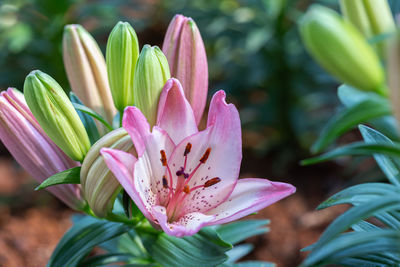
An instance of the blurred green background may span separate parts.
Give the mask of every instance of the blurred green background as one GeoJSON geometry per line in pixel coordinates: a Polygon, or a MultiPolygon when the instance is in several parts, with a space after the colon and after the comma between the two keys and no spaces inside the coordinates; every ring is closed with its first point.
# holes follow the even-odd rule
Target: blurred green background
{"type": "MultiPolygon", "coordinates": [[[[171,18],[177,13],[192,17],[199,26],[206,46],[209,63],[210,83],[209,91],[210,95],[221,88],[227,91],[230,101],[235,103],[240,110],[243,128],[244,148],[252,151],[256,157],[272,156],[275,160],[271,164],[271,169],[279,175],[285,175],[285,166],[307,156],[309,146],[315,138],[322,124],[331,114],[332,108],[336,103],[333,90],[335,82],[312,62],[304,50],[298,35],[296,22],[306,8],[315,1],[273,0],[212,0],[183,1],[179,0],[161,1],[156,0],[106,1],[68,0],[2,0],[0,7],[0,88],[4,90],[10,86],[21,89],[25,77],[31,70],[39,69],[51,75],[68,91],[68,85],[62,61],[61,43],[64,24],[80,23],[92,33],[104,51],[108,35],[114,25],[120,20],[130,22],[137,31],[141,46],[147,43],[161,46],[164,34],[171,18]]],[[[317,1],[336,7],[336,0],[330,1],[317,1]]]]}

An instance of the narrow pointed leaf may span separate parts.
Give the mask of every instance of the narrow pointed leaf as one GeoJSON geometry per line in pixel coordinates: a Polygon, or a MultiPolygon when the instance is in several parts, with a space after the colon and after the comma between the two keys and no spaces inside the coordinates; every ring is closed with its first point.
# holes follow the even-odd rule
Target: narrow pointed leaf
{"type": "Polygon", "coordinates": [[[41,183],[35,190],[40,190],[46,188],[50,186],[61,184],[80,184],[80,173],[81,167],[75,167],[58,173],[52,176],[51,176],[41,183]]]}
{"type": "Polygon", "coordinates": [[[216,230],[219,234],[223,240],[232,244],[236,244],[250,237],[268,232],[268,228],[265,226],[269,224],[269,220],[245,220],[219,226],[216,230]]]}
{"type": "Polygon", "coordinates": [[[364,122],[368,121],[372,119],[391,114],[391,110],[389,105],[387,101],[383,101],[379,99],[373,100],[368,100],[355,105],[346,109],[342,110],[333,117],[325,126],[318,139],[312,147],[312,151],[316,153],[321,151],[331,144],[334,140],[343,134],[357,125],[364,122]]]}
{"type": "Polygon", "coordinates": [[[58,244],[51,257],[47,266],[49,267],[68,266],[75,267],[93,248],[93,247],[124,233],[129,230],[129,226],[119,223],[110,222],[101,220],[86,216],[74,224],[63,237],[58,244]]]}
{"type": "Polygon", "coordinates": [[[398,231],[378,229],[378,230],[363,232],[355,232],[343,234],[336,238],[324,244],[324,246],[314,250],[308,256],[301,266],[322,266],[331,263],[336,263],[349,257],[355,257],[365,255],[367,255],[378,252],[397,251],[400,249],[400,234],[398,231]]]}
{"type": "Polygon", "coordinates": [[[301,165],[309,165],[326,161],[336,158],[344,156],[355,155],[362,155],[371,156],[374,154],[382,154],[400,157],[400,144],[376,143],[378,144],[366,144],[363,142],[357,142],[341,147],[337,148],[333,150],[313,158],[308,159],[301,161],[301,165]]]}
{"type": "Polygon", "coordinates": [[[91,116],[96,119],[100,122],[105,125],[107,129],[112,130],[113,130],[113,127],[100,115],[94,111],[87,107],[83,105],[76,103],[72,103],[75,109],[85,113],[91,116]]]}
{"type": "MultiPolygon", "coordinates": [[[[388,156],[390,155],[375,154],[374,157],[377,163],[388,179],[391,183],[397,186],[400,186],[400,161],[398,157],[388,156]]],[[[383,143],[387,143],[389,145],[393,145],[393,142],[388,138],[374,129],[361,125],[360,124],[359,128],[365,142],[369,144],[383,143]]]]}
{"type": "Polygon", "coordinates": [[[219,237],[218,233],[210,228],[204,228],[195,235],[178,238],[164,234],[160,234],[155,242],[154,241],[148,250],[152,257],[163,266],[168,267],[182,266],[191,267],[195,267],[200,266],[205,267],[210,266],[216,266],[224,262],[228,259],[226,252],[232,248],[232,246],[224,241],[219,237]]]}
{"type": "MultiPolygon", "coordinates": [[[[94,121],[92,117],[78,109],[75,108],[76,112],[77,110],[78,115],[82,122],[88,134],[91,144],[93,145],[100,137],[98,130],[94,121]]],[[[72,103],[83,105],[83,104],[77,96],[72,92],[69,92],[69,97],[72,103]]]]}

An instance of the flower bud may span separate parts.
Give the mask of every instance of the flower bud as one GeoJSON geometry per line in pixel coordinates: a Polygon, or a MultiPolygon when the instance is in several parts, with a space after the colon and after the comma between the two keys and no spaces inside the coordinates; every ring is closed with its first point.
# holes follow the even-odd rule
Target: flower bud
{"type": "Polygon", "coordinates": [[[364,2],[361,0],[360,1],[356,0],[340,0],[340,7],[344,18],[350,21],[353,25],[357,27],[360,32],[366,37],[368,38],[372,36],[373,35],[373,31],[371,25],[368,15],[365,9],[364,2]]]}
{"type": "Polygon", "coordinates": [[[162,51],[156,46],[152,47],[148,45],[145,45],[142,50],[139,56],[135,71],[134,92],[135,106],[137,106],[145,116],[151,126],[155,125],[159,99],[163,86],[170,77],[170,72],[167,60],[162,51]]]}
{"type": "Polygon", "coordinates": [[[169,64],[172,76],[177,78],[181,82],[187,99],[192,107],[197,123],[199,123],[202,117],[207,99],[208,85],[208,69],[206,53],[203,41],[198,28],[194,21],[190,18],[180,15],[176,15],[170,23],[164,40],[162,49],[166,56],[169,64]]]}
{"type": "Polygon", "coordinates": [[[83,194],[89,205],[97,217],[105,217],[109,211],[111,211],[116,197],[121,189],[119,182],[114,176],[105,163],[104,159],[100,154],[100,149],[104,147],[117,149],[133,153],[134,151],[132,140],[128,134],[123,128],[119,128],[105,135],[92,146],[83,162],[81,172],[81,181],[83,194]]]}
{"type": "Polygon", "coordinates": [[[300,29],[303,41],[310,54],[330,73],[343,82],[362,90],[371,91],[376,91],[382,94],[387,94],[384,84],[384,72],[378,57],[371,46],[367,42],[357,29],[349,22],[343,19],[333,10],[320,6],[314,5],[306,14],[303,18],[300,25],[300,29]]]}
{"type": "Polygon", "coordinates": [[[48,75],[40,71],[33,71],[25,78],[24,89],[24,94],[27,104],[40,125],[51,139],[71,158],[78,161],[82,161],[90,147],[90,142],[86,131],[78,115],[69,99],[59,84],[52,78],[48,75]]]}
{"type": "MultiPolygon", "coordinates": [[[[340,0],[340,5],[343,15],[347,19],[357,27],[363,34],[366,38],[370,38],[376,36],[395,32],[396,29],[393,17],[389,6],[387,0],[340,0]]],[[[386,47],[388,43],[388,37],[377,44],[378,51],[384,56],[387,56],[383,53],[385,53],[386,47]]]]}
{"type": "Polygon", "coordinates": [[[108,80],[105,60],[103,55],[96,42],[90,34],[80,25],[68,25],[64,28],[63,43],[63,59],[68,79],[72,90],[84,104],[104,117],[111,123],[116,112],[113,102],[108,80]]]}
{"type": "Polygon", "coordinates": [[[135,67],[138,58],[139,50],[138,40],[134,29],[126,22],[118,22],[110,34],[107,44],[106,55],[107,68],[111,91],[115,107],[122,113],[125,107],[133,105],[133,87],[135,67]]]}
{"type": "MultiPolygon", "coordinates": [[[[26,104],[23,94],[15,89],[11,88],[0,93],[0,139],[16,160],[28,173],[40,183],[49,177],[59,172],[78,166],[80,164],[68,158],[45,133],[36,120],[26,104]]],[[[85,202],[81,196],[80,185],[64,184],[50,187],[46,189],[70,207],[78,210],[84,207],[85,202]]]]}

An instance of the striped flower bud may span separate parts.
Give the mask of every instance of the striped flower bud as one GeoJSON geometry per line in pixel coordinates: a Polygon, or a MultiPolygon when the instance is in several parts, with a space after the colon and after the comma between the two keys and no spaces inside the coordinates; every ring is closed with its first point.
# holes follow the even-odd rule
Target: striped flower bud
{"type": "Polygon", "coordinates": [[[25,78],[24,89],[24,95],[27,103],[34,116],[47,134],[68,156],[77,161],[82,161],[90,147],[90,142],[86,131],[78,115],[69,99],[59,84],[52,78],[48,75],[40,71],[33,71],[25,78]]]}
{"type": "Polygon", "coordinates": [[[164,40],[162,49],[168,60],[172,76],[178,79],[182,85],[187,99],[192,107],[197,123],[199,123],[202,117],[206,103],[208,88],[208,69],[206,53],[203,41],[196,23],[190,18],[180,15],[176,15],[170,23],[164,40]]]}
{"type": "Polygon", "coordinates": [[[118,22],[110,34],[107,44],[106,57],[107,68],[111,91],[115,107],[122,113],[125,107],[133,105],[133,87],[135,67],[138,58],[139,50],[138,40],[134,29],[126,22],[118,22]]]}
{"type": "Polygon", "coordinates": [[[109,211],[111,211],[116,197],[121,189],[119,182],[114,176],[105,163],[104,159],[100,154],[100,149],[104,147],[113,148],[132,153],[134,152],[133,144],[131,139],[127,132],[123,128],[119,128],[105,135],[92,146],[83,162],[81,172],[81,181],[83,194],[93,212],[99,217],[105,217],[109,211]]]}
{"type": "Polygon", "coordinates": [[[134,90],[134,98],[135,100],[134,104],[139,108],[146,117],[150,125],[155,125],[159,99],[163,86],[170,77],[170,72],[167,60],[162,51],[156,46],[152,47],[148,45],[145,45],[142,50],[139,56],[135,71],[134,90]]]}
{"type": "MultiPolygon", "coordinates": [[[[357,27],[363,34],[366,38],[370,38],[379,35],[385,34],[389,34],[395,32],[396,28],[392,14],[389,6],[387,0],[340,0],[340,5],[343,15],[347,19],[357,27]]],[[[385,53],[386,47],[388,43],[388,38],[381,40],[382,43],[378,43],[377,47],[382,56],[386,56],[385,53]]]]}
{"type": "Polygon", "coordinates": [[[116,112],[113,102],[108,80],[105,60],[103,55],[96,42],[90,34],[80,25],[68,25],[64,28],[63,43],[63,59],[68,79],[72,90],[84,104],[104,117],[111,123],[116,112]]]}
{"type": "Polygon", "coordinates": [[[349,22],[343,19],[333,10],[315,4],[305,15],[302,20],[300,26],[301,36],[306,47],[315,60],[325,68],[329,72],[341,81],[362,90],[378,92],[382,94],[387,94],[384,83],[384,72],[378,57],[371,46],[367,42],[357,29],[349,22]]]}
{"type": "MultiPolygon", "coordinates": [[[[72,160],[47,136],[36,120],[26,104],[23,94],[16,89],[10,88],[6,91],[3,91],[0,95],[0,137],[1,141],[11,153],[16,161],[35,179],[40,183],[49,177],[57,173],[80,165],[72,160]]],[[[84,208],[85,202],[81,196],[80,185],[64,184],[50,187],[46,189],[70,207],[78,210],[84,208]]]]}

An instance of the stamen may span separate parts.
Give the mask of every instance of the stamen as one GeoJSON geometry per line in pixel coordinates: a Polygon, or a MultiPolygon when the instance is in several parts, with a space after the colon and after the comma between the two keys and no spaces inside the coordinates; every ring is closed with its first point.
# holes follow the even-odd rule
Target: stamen
{"type": "Polygon", "coordinates": [[[184,153],[184,156],[186,156],[190,153],[192,146],[192,144],[191,143],[187,143],[184,153]]]}
{"type": "Polygon", "coordinates": [[[220,182],[222,180],[218,177],[214,177],[216,178],[213,178],[205,182],[204,187],[205,188],[212,186],[220,182]]]}
{"type": "Polygon", "coordinates": [[[165,174],[162,179],[163,187],[166,189],[170,188],[168,187],[168,183],[165,174]]]}
{"type": "Polygon", "coordinates": [[[207,160],[210,154],[211,150],[210,146],[208,149],[207,147],[207,149],[203,155],[200,160],[200,162],[204,164],[207,160]]]}
{"type": "Polygon", "coordinates": [[[161,159],[160,159],[162,163],[162,166],[167,166],[167,159],[166,155],[165,150],[161,150],[160,152],[161,156],[161,159]]]}
{"type": "Polygon", "coordinates": [[[187,194],[189,194],[191,190],[190,189],[188,185],[185,185],[183,189],[183,192],[187,194]]]}

